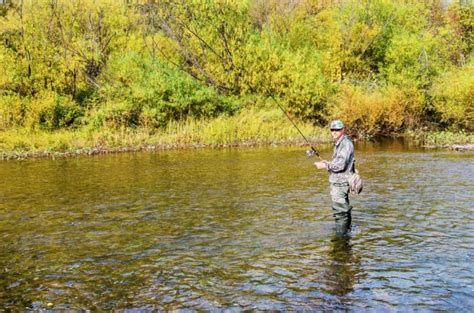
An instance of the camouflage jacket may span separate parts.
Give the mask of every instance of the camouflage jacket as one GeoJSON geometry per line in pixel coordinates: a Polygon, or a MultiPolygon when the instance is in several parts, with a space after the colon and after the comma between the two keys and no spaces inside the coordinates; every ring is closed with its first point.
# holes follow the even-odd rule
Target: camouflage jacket
{"type": "Polygon", "coordinates": [[[332,183],[342,183],[347,182],[347,177],[348,167],[352,165],[351,171],[354,171],[354,164],[355,160],[354,151],[354,146],[350,138],[346,134],[334,145],[334,151],[332,160],[328,164],[328,172],[330,173],[329,180],[332,183]]]}

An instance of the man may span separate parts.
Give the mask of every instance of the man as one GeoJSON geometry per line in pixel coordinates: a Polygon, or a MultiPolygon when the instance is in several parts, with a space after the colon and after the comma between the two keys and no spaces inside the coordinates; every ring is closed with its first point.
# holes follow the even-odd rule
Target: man
{"type": "Polygon", "coordinates": [[[332,136],[335,142],[333,157],[330,162],[325,160],[313,163],[319,169],[326,169],[329,173],[330,191],[332,202],[332,209],[336,224],[336,233],[339,235],[346,235],[350,229],[351,225],[351,211],[352,207],[349,202],[349,186],[347,174],[354,171],[354,147],[350,138],[345,134],[345,130],[343,122],[339,120],[331,121],[330,127],[332,136]]]}

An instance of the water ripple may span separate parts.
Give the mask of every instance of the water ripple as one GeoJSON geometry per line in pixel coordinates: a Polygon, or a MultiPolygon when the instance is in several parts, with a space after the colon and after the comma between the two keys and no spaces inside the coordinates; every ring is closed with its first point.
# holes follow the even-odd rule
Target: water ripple
{"type": "MultiPolygon", "coordinates": [[[[473,308],[474,254],[474,224],[473,155],[450,152],[408,151],[397,147],[373,145],[357,151],[358,163],[366,184],[364,194],[352,200],[354,207],[352,236],[345,239],[335,237],[326,173],[316,171],[298,148],[146,153],[103,156],[62,160],[39,160],[0,163],[1,176],[9,179],[0,181],[0,307],[10,310],[40,309],[105,310],[119,309],[140,310],[268,310],[405,311],[422,310],[461,311],[465,308],[473,308]]],[[[329,146],[322,153],[330,155],[329,146]]]]}

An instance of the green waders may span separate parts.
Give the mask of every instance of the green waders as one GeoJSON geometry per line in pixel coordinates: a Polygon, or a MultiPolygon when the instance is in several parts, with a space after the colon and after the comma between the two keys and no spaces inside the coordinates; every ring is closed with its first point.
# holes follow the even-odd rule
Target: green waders
{"type": "Polygon", "coordinates": [[[330,189],[332,204],[333,215],[335,219],[336,227],[336,235],[346,235],[351,227],[351,214],[352,206],[350,206],[348,193],[349,191],[349,183],[330,183],[330,189]]]}

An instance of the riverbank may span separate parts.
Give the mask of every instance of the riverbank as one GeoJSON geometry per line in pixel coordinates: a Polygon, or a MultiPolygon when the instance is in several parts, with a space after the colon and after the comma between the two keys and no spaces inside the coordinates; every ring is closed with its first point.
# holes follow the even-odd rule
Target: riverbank
{"type": "MultiPolygon", "coordinates": [[[[231,147],[242,147],[272,145],[305,145],[305,141],[280,110],[271,111],[246,111],[233,116],[224,116],[206,120],[195,120],[191,119],[181,122],[171,122],[164,129],[132,128],[115,129],[83,127],[73,130],[63,130],[54,132],[19,129],[13,129],[0,132],[0,160],[35,158],[58,158],[84,155],[177,149],[185,149],[231,147]]],[[[459,151],[474,150],[474,134],[463,132],[406,132],[405,137],[415,139],[422,147],[451,149],[459,151]]],[[[308,123],[298,122],[298,126],[312,144],[331,143],[331,138],[327,129],[316,127],[308,123]]]]}
{"type": "Polygon", "coordinates": [[[432,132],[425,134],[423,142],[423,146],[429,148],[446,148],[455,150],[460,151],[470,150],[474,150],[474,133],[458,132],[454,132],[440,131],[438,132],[432,132]]]}
{"type": "MultiPolygon", "coordinates": [[[[20,129],[16,129],[0,132],[0,159],[5,160],[38,157],[63,157],[112,153],[174,149],[188,149],[208,147],[227,147],[293,144],[305,144],[304,140],[280,110],[258,112],[246,111],[234,116],[223,116],[207,120],[194,120],[190,119],[182,122],[172,122],[162,129],[137,128],[111,129],[104,128],[98,129],[84,127],[76,130],[64,130],[55,132],[35,131],[20,129]]],[[[298,127],[312,143],[326,143],[332,140],[327,130],[307,123],[297,123],[298,127]]]]}

